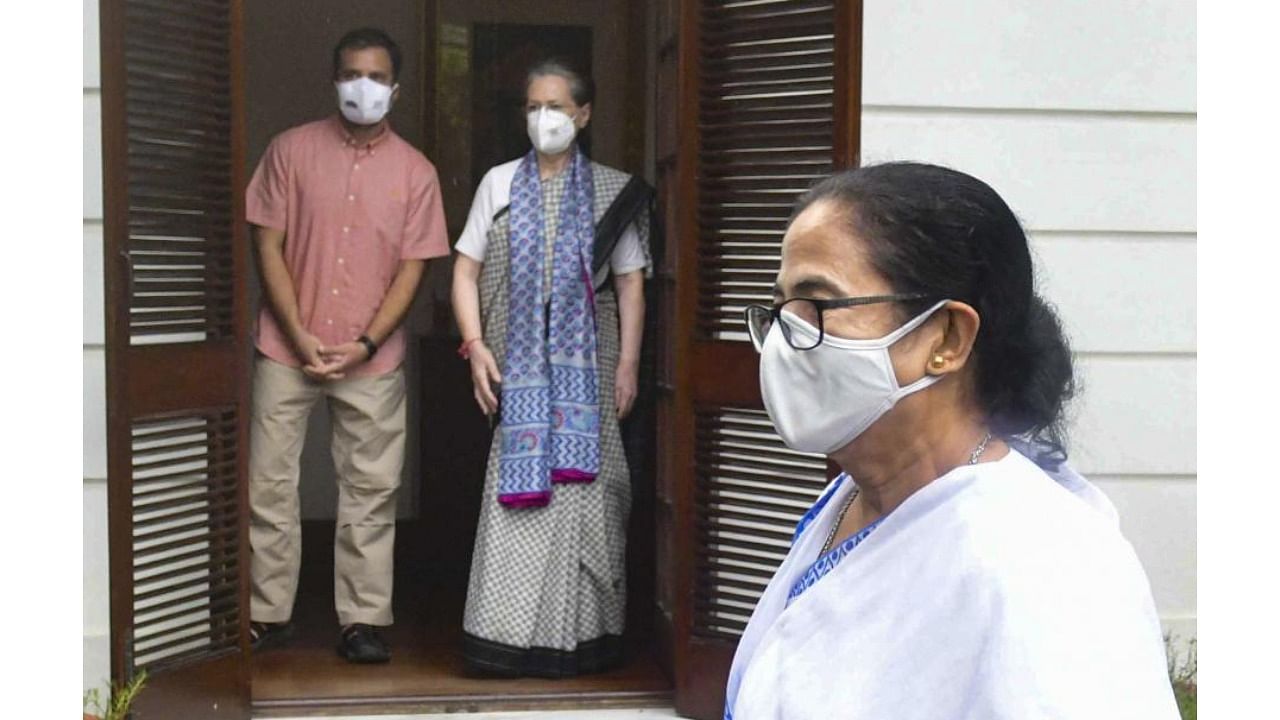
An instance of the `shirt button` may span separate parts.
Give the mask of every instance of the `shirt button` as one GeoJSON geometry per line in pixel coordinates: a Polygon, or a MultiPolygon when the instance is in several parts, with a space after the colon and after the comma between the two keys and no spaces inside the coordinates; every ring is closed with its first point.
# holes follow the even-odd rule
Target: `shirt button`
{"type": "Polygon", "coordinates": [[[347,198],[350,201],[354,201],[355,197],[354,195],[348,195],[347,198]]]}
{"type": "Polygon", "coordinates": [[[348,226],[344,226],[342,229],[342,231],[345,235],[345,233],[349,233],[350,228],[348,226]]]}
{"type": "Polygon", "coordinates": [[[339,293],[338,289],[335,288],[331,291],[333,295],[338,295],[339,293]]]}
{"type": "Polygon", "coordinates": [[[333,320],[331,319],[327,319],[326,322],[327,325],[333,325],[333,320]]]}
{"type": "Polygon", "coordinates": [[[344,262],[345,262],[343,258],[338,258],[337,261],[338,264],[344,264],[344,262]]]}
{"type": "Polygon", "coordinates": [[[354,170],[358,170],[360,167],[360,166],[357,162],[353,167],[354,170]]]}

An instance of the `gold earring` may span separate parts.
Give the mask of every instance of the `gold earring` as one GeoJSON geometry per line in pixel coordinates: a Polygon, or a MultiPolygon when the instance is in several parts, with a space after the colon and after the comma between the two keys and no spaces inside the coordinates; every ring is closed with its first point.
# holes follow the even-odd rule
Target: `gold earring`
{"type": "Polygon", "coordinates": [[[930,368],[934,370],[940,370],[945,366],[946,360],[941,354],[934,354],[929,363],[930,368]]]}

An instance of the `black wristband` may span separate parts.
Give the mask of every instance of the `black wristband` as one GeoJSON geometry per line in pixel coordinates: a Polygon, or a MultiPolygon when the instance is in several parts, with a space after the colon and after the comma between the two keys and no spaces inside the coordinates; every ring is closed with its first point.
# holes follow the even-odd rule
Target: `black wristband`
{"type": "Polygon", "coordinates": [[[357,338],[357,341],[364,345],[368,353],[368,359],[371,359],[376,353],[379,346],[366,335],[362,335],[357,338]]]}

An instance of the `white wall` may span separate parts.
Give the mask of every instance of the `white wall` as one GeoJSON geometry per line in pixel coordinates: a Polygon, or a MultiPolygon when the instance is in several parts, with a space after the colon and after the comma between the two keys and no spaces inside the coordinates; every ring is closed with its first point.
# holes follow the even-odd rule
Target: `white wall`
{"type": "Polygon", "coordinates": [[[1196,616],[1196,87],[1195,4],[1193,0],[1081,0],[1050,3],[988,0],[949,4],[925,0],[867,0],[864,19],[863,163],[906,158],[940,163],[980,176],[1004,196],[1031,233],[1042,293],[1059,308],[1076,352],[1083,392],[1073,411],[1070,446],[1073,462],[1111,497],[1121,515],[1123,530],[1141,556],[1166,628],[1185,638],[1195,634],[1196,616]]]}
{"type": "Polygon", "coordinates": [[[109,674],[109,630],[106,471],[106,432],[102,247],[102,186],[98,19],[98,0],[84,0],[83,46],[84,160],[83,215],[84,219],[83,370],[83,642],[83,688],[105,687],[109,674]]]}

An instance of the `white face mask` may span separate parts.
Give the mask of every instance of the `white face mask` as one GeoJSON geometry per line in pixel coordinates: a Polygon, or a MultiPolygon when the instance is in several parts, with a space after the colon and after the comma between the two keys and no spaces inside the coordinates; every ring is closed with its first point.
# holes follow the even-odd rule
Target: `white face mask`
{"type": "Polygon", "coordinates": [[[575,138],[577,129],[572,117],[561,111],[543,107],[527,113],[527,128],[529,137],[534,147],[540,152],[546,155],[557,155],[569,148],[575,138]]]}
{"type": "Polygon", "coordinates": [[[390,109],[392,93],[398,85],[390,87],[365,77],[335,83],[341,112],[348,121],[358,125],[372,125],[381,121],[390,109]]]}
{"type": "MultiPolygon", "coordinates": [[[[797,451],[830,454],[851,442],[904,397],[927,387],[941,379],[940,375],[927,375],[905,387],[899,387],[889,352],[890,346],[923,323],[948,301],[944,300],[879,340],[849,340],[824,333],[822,343],[809,350],[799,351],[788,345],[779,322],[773,323],[761,349],[760,378],[764,404],[777,431],[787,445],[797,451]]],[[[799,345],[816,340],[819,330],[788,311],[783,312],[799,345]]]]}

